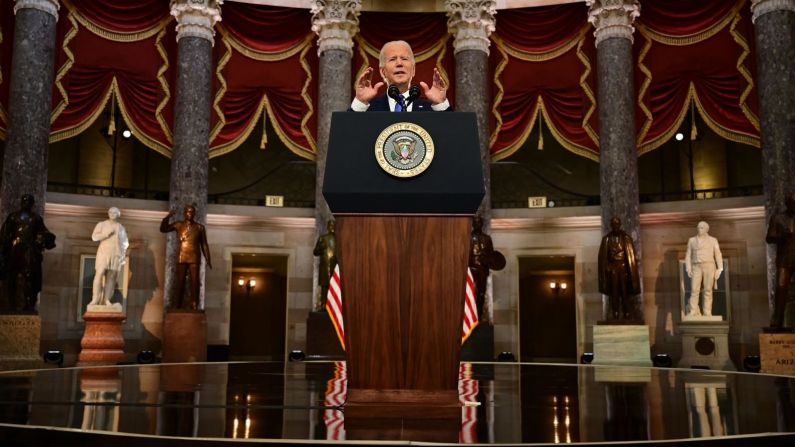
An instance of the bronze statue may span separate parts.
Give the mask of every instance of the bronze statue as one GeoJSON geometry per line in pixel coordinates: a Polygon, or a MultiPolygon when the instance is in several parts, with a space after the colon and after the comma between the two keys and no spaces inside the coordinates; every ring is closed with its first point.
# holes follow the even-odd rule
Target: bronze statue
{"type": "Polygon", "coordinates": [[[319,256],[318,279],[318,283],[321,288],[321,296],[316,310],[322,310],[325,306],[327,298],[330,281],[337,263],[336,249],[335,223],[331,219],[327,224],[328,233],[319,236],[313,251],[315,256],[319,256]]]}
{"type": "Polygon", "coordinates": [[[610,221],[611,231],[602,240],[599,252],[598,261],[599,291],[609,297],[609,310],[608,320],[628,320],[633,318],[633,307],[629,297],[640,293],[640,281],[634,245],[631,237],[621,229],[621,219],[614,217],[610,221]]]}
{"type": "Polygon", "coordinates": [[[164,233],[176,231],[179,242],[177,257],[173,300],[175,299],[176,306],[169,300],[169,308],[196,310],[200,309],[199,298],[199,270],[202,253],[209,268],[212,268],[210,254],[204,225],[194,221],[196,210],[194,206],[188,204],[184,209],[184,221],[169,223],[170,218],[175,215],[177,211],[171,210],[161,222],[160,231],[164,233]],[[183,297],[187,273],[190,273],[190,302],[184,302],[183,297]]]}
{"type": "Polygon", "coordinates": [[[42,270],[43,250],[55,248],[55,235],[46,229],[42,217],[33,211],[34,199],[32,195],[26,194],[21,197],[21,209],[8,215],[0,230],[0,246],[3,250],[0,254],[0,271],[5,279],[10,311],[18,311],[21,303],[23,312],[34,312],[38,296],[42,286],[42,270]]]}
{"type": "Polygon", "coordinates": [[[790,193],[786,199],[786,210],[771,217],[766,237],[766,243],[776,244],[776,286],[774,298],[774,308],[770,322],[770,329],[778,331],[784,331],[784,319],[785,309],[789,294],[789,286],[795,266],[795,193],[790,193]]]}
{"type": "Polygon", "coordinates": [[[482,316],[485,300],[488,276],[490,270],[502,270],[505,266],[505,258],[500,252],[493,249],[491,237],[482,231],[483,221],[480,216],[473,217],[473,226],[470,239],[470,252],[468,264],[474,279],[476,291],[476,303],[479,320],[482,316]]]}

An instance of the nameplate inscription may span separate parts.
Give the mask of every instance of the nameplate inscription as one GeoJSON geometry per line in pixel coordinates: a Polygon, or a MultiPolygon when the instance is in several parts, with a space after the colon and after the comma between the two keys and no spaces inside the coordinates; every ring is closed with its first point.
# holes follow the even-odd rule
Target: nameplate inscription
{"type": "Polygon", "coordinates": [[[795,334],[791,333],[776,333],[764,334],[759,334],[760,352],[762,372],[777,374],[795,374],[795,334]]]}

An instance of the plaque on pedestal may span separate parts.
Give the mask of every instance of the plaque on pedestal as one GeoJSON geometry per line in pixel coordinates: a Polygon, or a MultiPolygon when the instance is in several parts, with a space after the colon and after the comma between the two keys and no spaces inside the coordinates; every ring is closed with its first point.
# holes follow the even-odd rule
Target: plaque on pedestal
{"type": "Polygon", "coordinates": [[[734,371],[736,369],[729,356],[728,341],[729,323],[720,321],[715,322],[707,321],[683,321],[679,326],[682,343],[682,357],[677,366],[683,368],[693,368],[734,371]]]}
{"type": "Polygon", "coordinates": [[[621,366],[626,368],[597,368],[595,372],[596,380],[602,382],[610,381],[619,382],[645,382],[650,380],[650,372],[644,368],[632,368],[636,367],[652,367],[649,339],[649,329],[647,325],[610,325],[604,324],[594,326],[593,336],[594,344],[594,356],[593,365],[621,366]]]}
{"type": "Polygon", "coordinates": [[[98,308],[114,309],[110,306],[90,306],[91,308],[82,316],[85,323],[85,329],[81,344],[81,350],[77,360],[79,365],[100,365],[115,364],[126,360],[126,355],[124,351],[124,339],[122,333],[122,322],[126,319],[126,315],[120,312],[104,311],[94,311],[98,308]]]}
{"type": "Polygon", "coordinates": [[[39,315],[0,315],[0,364],[15,367],[37,366],[41,364],[41,359],[39,351],[40,347],[41,319],[39,315]]]}
{"type": "Polygon", "coordinates": [[[761,365],[761,372],[776,374],[795,375],[795,333],[761,333],[759,338],[761,365]]]}
{"type": "Polygon", "coordinates": [[[173,309],[166,313],[163,329],[163,363],[198,362],[206,362],[207,346],[207,319],[204,311],[194,311],[173,309]]]}

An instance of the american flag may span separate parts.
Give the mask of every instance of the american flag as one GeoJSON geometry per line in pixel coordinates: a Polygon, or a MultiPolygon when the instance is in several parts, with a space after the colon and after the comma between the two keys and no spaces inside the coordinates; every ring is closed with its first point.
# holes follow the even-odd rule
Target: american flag
{"type": "Polygon", "coordinates": [[[324,404],[326,408],[323,412],[323,419],[326,426],[326,440],[345,440],[344,414],[339,408],[345,403],[347,396],[347,378],[346,363],[342,361],[338,361],[334,363],[334,376],[327,383],[324,404]]]}
{"type": "MultiPolygon", "coordinates": [[[[343,306],[339,267],[339,263],[335,268],[330,283],[326,303],[326,309],[335,328],[339,340],[344,351],[345,348],[343,312],[343,306]]],[[[478,318],[475,297],[475,289],[474,278],[470,269],[467,269],[464,310],[462,324],[461,343],[463,344],[478,324],[478,318]]]]}

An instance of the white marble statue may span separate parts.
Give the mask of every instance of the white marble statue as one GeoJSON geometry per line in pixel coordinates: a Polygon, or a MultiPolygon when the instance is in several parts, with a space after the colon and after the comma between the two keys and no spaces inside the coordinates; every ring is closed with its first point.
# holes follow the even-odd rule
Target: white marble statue
{"type": "Polygon", "coordinates": [[[713,289],[717,289],[717,282],[723,270],[723,260],[717,239],[708,234],[709,226],[706,222],[702,221],[697,224],[697,235],[689,238],[685,259],[685,265],[687,274],[691,279],[692,288],[687,307],[686,317],[712,317],[713,289]],[[703,307],[699,308],[699,299],[702,286],[704,291],[703,307]]]}
{"type": "Polygon", "coordinates": [[[92,234],[92,240],[100,242],[96,256],[92,300],[88,306],[109,306],[115,289],[118,275],[123,268],[126,261],[126,253],[129,243],[125,228],[118,220],[121,214],[119,208],[111,207],[108,211],[109,219],[98,223],[92,234]]]}

